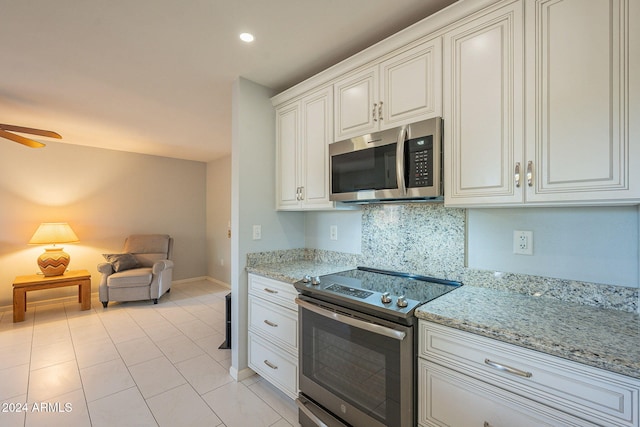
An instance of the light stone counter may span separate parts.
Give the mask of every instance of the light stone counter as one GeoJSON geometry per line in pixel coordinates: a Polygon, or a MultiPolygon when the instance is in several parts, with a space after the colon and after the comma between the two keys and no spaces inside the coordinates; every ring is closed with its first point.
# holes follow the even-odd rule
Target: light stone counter
{"type": "MultiPolygon", "coordinates": [[[[511,290],[499,290],[475,286],[466,285],[418,308],[415,315],[419,318],[585,364],[640,379],[640,314],[625,311],[601,308],[544,296],[538,297],[525,295],[511,290]]],[[[357,255],[305,249],[248,254],[246,271],[291,284],[298,281],[306,274],[314,276],[328,274],[351,269],[363,264],[357,255]]]]}
{"type": "Polygon", "coordinates": [[[303,249],[296,249],[292,250],[274,251],[248,254],[246,271],[276,280],[292,284],[301,279],[306,275],[319,276],[349,270],[357,267],[357,255],[327,251],[303,249]]]}
{"type": "Polygon", "coordinates": [[[319,276],[349,270],[356,266],[336,264],[305,260],[297,260],[295,261],[265,264],[260,264],[246,268],[247,272],[259,275],[276,280],[292,284],[302,279],[304,275],[319,276]]]}
{"type": "Polygon", "coordinates": [[[635,378],[640,378],[640,315],[622,311],[592,307],[580,304],[560,301],[552,298],[528,296],[508,291],[502,291],[470,286],[464,286],[418,308],[415,315],[419,318],[520,346],[635,378]]]}

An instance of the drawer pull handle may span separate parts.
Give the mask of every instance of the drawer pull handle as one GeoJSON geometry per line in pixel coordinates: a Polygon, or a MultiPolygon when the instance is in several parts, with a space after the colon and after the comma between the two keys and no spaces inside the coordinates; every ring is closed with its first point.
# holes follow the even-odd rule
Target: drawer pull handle
{"type": "Polygon", "coordinates": [[[494,362],[487,358],[484,361],[484,363],[498,370],[505,372],[523,377],[528,378],[532,377],[532,373],[524,371],[504,365],[494,362]]]}
{"type": "Polygon", "coordinates": [[[278,292],[278,291],[267,288],[264,288],[265,291],[272,294],[277,294],[278,292]]]}
{"type": "Polygon", "coordinates": [[[268,320],[264,320],[264,323],[268,325],[269,326],[274,327],[278,327],[278,324],[272,322],[268,320]]]}
{"type": "Polygon", "coordinates": [[[263,360],[265,361],[263,363],[272,369],[276,370],[277,368],[278,370],[278,367],[272,363],[267,360],[263,360]]]}

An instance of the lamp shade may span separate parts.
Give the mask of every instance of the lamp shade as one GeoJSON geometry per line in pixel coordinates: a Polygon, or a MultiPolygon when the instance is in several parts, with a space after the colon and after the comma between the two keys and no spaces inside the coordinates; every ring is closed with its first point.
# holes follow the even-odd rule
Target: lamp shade
{"type": "Polygon", "coordinates": [[[69,243],[78,242],[79,240],[77,236],[71,228],[68,223],[41,223],[29,242],[29,244],[48,244],[69,243]]]}
{"type": "Polygon", "coordinates": [[[42,223],[35,232],[29,243],[34,245],[43,244],[53,244],[54,247],[46,248],[44,253],[40,255],[37,262],[44,276],[56,276],[64,274],[70,261],[70,256],[59,247],[54,246],[59,243],[71,243],[79,241],[78,237],[71,228],[68,223],[42,223]]]}

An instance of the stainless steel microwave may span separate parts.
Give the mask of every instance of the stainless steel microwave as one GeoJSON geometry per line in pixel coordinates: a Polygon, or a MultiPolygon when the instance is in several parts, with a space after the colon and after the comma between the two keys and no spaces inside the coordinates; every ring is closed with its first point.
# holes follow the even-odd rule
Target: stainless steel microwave
{"type": "Polygon", "coordinates": [[[443,193],[442,178],[442,119],[438,117],[427,120],[330,144],[329,148],[331,173],[330,174],[331,200],[344,202],[359,203],[402,201],[442,200],[443,193]]]}

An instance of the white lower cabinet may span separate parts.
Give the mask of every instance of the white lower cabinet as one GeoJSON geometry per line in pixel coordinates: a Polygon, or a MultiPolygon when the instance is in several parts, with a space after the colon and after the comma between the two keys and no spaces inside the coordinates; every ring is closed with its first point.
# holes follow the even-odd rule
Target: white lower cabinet
{"type": "Polygon", "coordinates": [[[292,284],[277,281],[260,276],[249,274],[249,293],[248,300],[249,304],[248,317],[249,328],[248,351],[248,363],[250,368],[293,399],[297,398],[298,388],[298,318],[295,300],[297,294],[292,284]]]}
{"type": "Polygon", "coordinates": [[[419,423],[423,426],[449,426],[453,427],[480,426],[616,426],[639,427],[639,414],[640,380],[628,377],[481,336],[421,320],[420,325],[418,375],[419,423]]]}
{"type": "Polygon", "coordinates": [[[422,426],[467,426],[490,427],[504,426],[531,427],[546,426],[555,427],[560,425],[573,426],[583,426],[592,424],[536,403],[530,400],[492,386],[442,366],[420,359],[418,363],[419,375],[419,395],[426,397],[421,402],[419,421],[422,426]]]}

